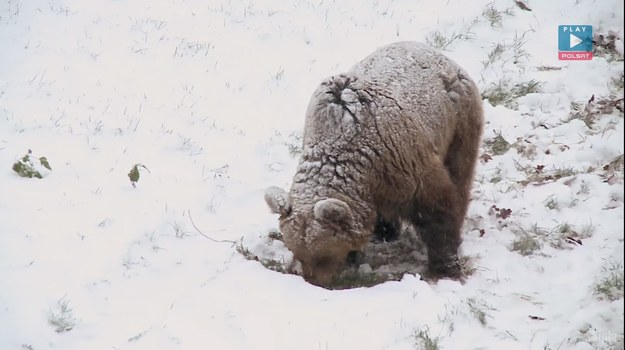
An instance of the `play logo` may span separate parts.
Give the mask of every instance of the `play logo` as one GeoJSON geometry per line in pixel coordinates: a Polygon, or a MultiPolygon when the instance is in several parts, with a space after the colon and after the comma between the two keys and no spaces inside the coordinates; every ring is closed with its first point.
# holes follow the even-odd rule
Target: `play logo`
{"type": "Polygon", "coordinates": [[[591,60],[593,56],[592,50],[593,46],[592,39],[592,26],[588,25],[558,25],[558,56],[559,60],[591,60]]]}

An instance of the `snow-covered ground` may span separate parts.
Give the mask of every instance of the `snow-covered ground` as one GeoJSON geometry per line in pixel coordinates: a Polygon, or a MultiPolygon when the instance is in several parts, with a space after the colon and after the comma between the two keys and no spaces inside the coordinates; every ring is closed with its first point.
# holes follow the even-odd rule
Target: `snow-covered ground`
{"type": "Polygon", "coordinates": [[[531,11],[523,10],[511,0],[480,1],[184,0],[163,1],[6,0],[0,1],[0,349],[552,349],[623,349],[623,42],[623,1],[524,1],[531,11]],[[306,104],[321,79],[343,71],[378,47],[399,40],[426,41],[440,48],[469,71],[484,92],[487,123],[461,250],[476,270],[464,284],[447,280],[429,284],[413,274],[368,288],[328,290],[308,284],[300,276],[272,271],[250,257],[287,264],[292,257],[280,242],[266,238],[278,223],[263,201],[263,190],[269,185],[289,186],[294,171],[306,104]],[[557,25],[588,24],[608,42],[592,61],[557,61],[557,25]],[[20,177],[11,167],[29,151],[43,179],[20,177]],[[139,163],[140,180],[133,187],[127,175],[139,163]],[[39,157],[46,157],[52,170],[39,165],[39,157]]]}

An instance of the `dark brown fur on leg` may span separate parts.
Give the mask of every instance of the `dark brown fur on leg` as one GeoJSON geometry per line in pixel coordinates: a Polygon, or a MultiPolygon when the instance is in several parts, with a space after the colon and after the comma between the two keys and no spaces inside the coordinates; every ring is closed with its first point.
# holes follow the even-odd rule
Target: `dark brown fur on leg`
{"type": "Polygon", "coordinates": [[[447,152],[444,163],[425,180],[424,188],[435,189],[429,194],[438,193],[438,198],[424,196],[416,200],[413,220],[420,231],[422,239],[428,248],[429,269],[427,278],[436,279],[442,277],[463,278],[463,273],[458,254],[458,250],[461,243],[461,228],[470,200],[470,192],[479,146],[483,121],[481,105],[477,104],[467,105],[467,118],[462,119],[447,152]],[[479,128],[474,127],[479,124],[479,128]]]}
{"type": "Polygon", "coordinates": [[[374,242],[388,242],[397,240],[399,236],[401,227],[401,223],[398,219],[392,220],[386,219],[379,215],[374,229],[374,233],[373,238],[374,242]]]}
{"type": "Polygon", "coordinates": [[[418,229],[427,248],[428,254],[428,270],[430,277],[447,277],[458,278],[462,276],[458,253],[458,249],[461,242],[459,230],[454,213],[442,208],[423,208],[418,210],[418,214],[420,217],[418,229]]]}
{"type": "MultiPolygon", "coordinates": [[[[482,108],[480,103],[466,105],[466,117],[461,119],[448,150],[444,161],[444,165],[450,180],[454,183],[460,198],[459,202],[461,206],[459,209],[463,219],[470,201],[470,194],[476,162],[478,155],[483,123],[482,114],[482,108]]],[[[480,100],[480,96],[475,96],[476,101],[480,100]]]]}
{"type": "Polygon", "coordinates": [[[450,180],[446,169],[441,167],[432,173],[426,186],[430,189],[437,188],[433,191],[428,191],[429,196],[423,196],[416,198],[411,217],[412,221],[419,231],[428,251],[429,277],[436,278],[443,277],[460,278],[462,274],[458,253],[461,240],[461,227],[466,205],[456,186],[450,180]]]}

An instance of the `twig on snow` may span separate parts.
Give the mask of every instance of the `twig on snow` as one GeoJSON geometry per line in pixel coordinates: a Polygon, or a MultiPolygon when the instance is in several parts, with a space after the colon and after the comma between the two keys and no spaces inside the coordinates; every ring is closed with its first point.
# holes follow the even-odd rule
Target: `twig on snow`
{"type": "Polygon", "coordinates": [[[187,210],[187,214],[189,218],[191,223],[194,228],[199,234],[212,241],[216,243],[230,243],[234,244],[238,243],[236,241],[226,240],[217,240],[203,233],[196,225],[193,220],[189,210],[187,210]]]}

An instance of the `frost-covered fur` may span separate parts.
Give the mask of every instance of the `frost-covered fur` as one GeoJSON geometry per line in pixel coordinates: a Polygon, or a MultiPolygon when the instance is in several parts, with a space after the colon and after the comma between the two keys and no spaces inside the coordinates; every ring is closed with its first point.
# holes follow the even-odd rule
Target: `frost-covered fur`
{"type": "Polygon", "coordinates": [[[482,102],[477,87],[464,70],[448,58],[426,45],[412,42],[399,42],[379,49],[351,69],[348,73],[328,78],[315,91],[307,110],[301,159],[289,193],[274,186],[266,190],[265,199],[272,212],[280,214],[280,226],[285,243],[302,265],[304,278],[312,283],[327,287],[341,268],[349,252],[361,250],[370,239],[376,227],[398,227],[394,223],[404,220],[416,226],[427,246],[430,272],[437,276],[459,277],[458,249],[461,241],[460,229],[469,203],[469,195],[483,123],[482,102]]]}

